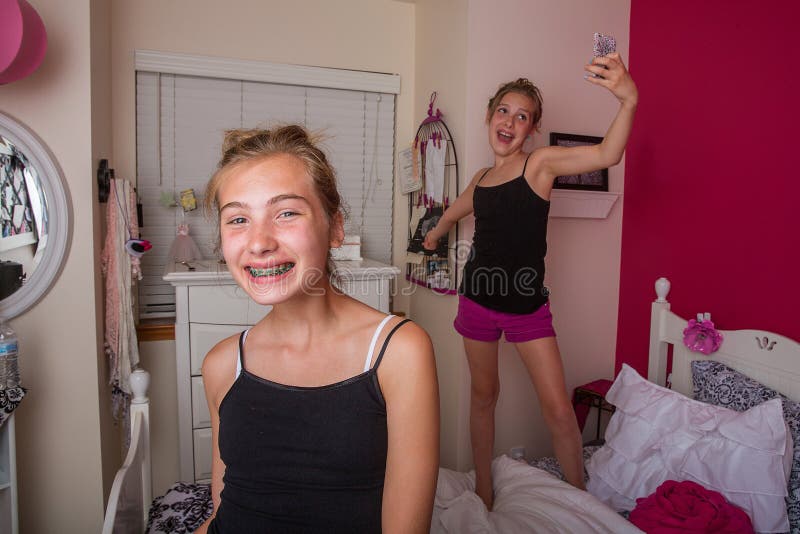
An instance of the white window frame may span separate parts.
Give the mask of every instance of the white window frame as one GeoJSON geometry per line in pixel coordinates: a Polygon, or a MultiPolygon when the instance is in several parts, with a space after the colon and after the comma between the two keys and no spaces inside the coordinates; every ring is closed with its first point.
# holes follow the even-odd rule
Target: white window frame
{"type": "Polygon", "coordinates": [[[370,72],[322,67],[280,64],[267,62],[144,50],[135,50],[135,70],[174,74],[285,84],[396,94],[400,94],[400,76],[396,74],[370,72]]]}

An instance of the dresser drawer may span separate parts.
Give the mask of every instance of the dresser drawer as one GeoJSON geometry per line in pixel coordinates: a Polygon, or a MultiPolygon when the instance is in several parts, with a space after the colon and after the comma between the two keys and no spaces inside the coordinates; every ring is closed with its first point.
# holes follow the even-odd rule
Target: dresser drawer
{"type": "Polygon", "coordinates": [[[262,306],[252,301],[244,291],[236,285],[204,285],[192,286],[188,287],[189,309],[189,323],[229,324],[251,325],[257,322],[271,310],[271,306],[262,306]]]}
{"type": "Polygon", "coordinates": [[[380,279],[341,279],[339,282],[341,290],[348,295],[365,304],[388,314],[389,283],[380,279]]]}
{"type": "Polygon", "coordinates": [[[212,433],[210,428],[198,429],[193,431],[194,459],[194,470],[195,480],[199,482],[211,479],[212,449],[212,433]]]}
{"type": "Polygon", "coordinates": [[[191,380],[192,398],[192,416],[193,428],[205,428],[211,426],[210,414],[205,394],[203,380],[201,376],[193,376],[191,380]]]}
{"type": "Polygon", "coordinates": [[[212,324],[189,324],[191,375],[200,375],[202,363],[209,350],[221,340],[231,335],[239,333],[248,327],[244,325],[212,324]]]}

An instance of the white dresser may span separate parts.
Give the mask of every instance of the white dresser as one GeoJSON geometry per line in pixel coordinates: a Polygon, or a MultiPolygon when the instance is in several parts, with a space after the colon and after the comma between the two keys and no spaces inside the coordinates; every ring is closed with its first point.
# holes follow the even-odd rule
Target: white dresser
{"type": "MultiPolygon", "coordinates": [[[[204,393],[201,372],[202,361],[207,353],[217,342],[254,324],[270,311],[271,307],[255,304],[233,281],[225,266],[211,260],[191,263],[195,270],[189,271],[187,266],[177,263],[163,278],[176,288],[176,318],[175,331],[177,378],[179,455],[179,473],[181,481],[209,481],[211,474],[211,438],[210,417],[204,393]]],[[[389,313],[390,281],[399,274],[399,268],[372,260],[364,259],[357,261],[336,261],[336,271],[344,291],[353,297],[381,311],[389,313]]]]}

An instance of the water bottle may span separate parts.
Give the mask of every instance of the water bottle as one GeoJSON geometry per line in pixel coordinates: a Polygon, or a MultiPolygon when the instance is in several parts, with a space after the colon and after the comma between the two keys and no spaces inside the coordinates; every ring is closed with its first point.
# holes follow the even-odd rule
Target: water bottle
{"type": "Polygon", "coordinates": [[[0,319],[0,390],[17,387],[19,383],[18,356],[18,339],[16,333],[9,322],[4,319],[0,319]]]}

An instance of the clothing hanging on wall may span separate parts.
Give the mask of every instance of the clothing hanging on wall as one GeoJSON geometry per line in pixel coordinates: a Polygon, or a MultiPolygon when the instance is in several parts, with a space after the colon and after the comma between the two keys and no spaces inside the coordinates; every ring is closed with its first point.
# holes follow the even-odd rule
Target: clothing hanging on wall
{"type": "Polygon", "coordinates": [[[142,279],[139,256],[130,252],[127,245],[138,238],[138,224],[135,193],[129,181],[122,179],[112,179],[107,206],[107,232],[102,255],[102,269],[105,279],[105,320],[104,339],[105,350],[109,360],[109,382],[112,387],[112,410],[116,420],[126,419],[127,408],[131,393],[129,381],[130,373],[139,363],[138,343],[134,318],[132,288],[134,281],[142,279]]]}

